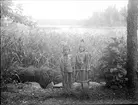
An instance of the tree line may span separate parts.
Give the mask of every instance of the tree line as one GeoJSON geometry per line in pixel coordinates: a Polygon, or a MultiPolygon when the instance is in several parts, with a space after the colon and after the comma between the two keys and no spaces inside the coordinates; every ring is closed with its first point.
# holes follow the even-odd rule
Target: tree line
{"type": "Polygon", "coordinates": [[[119,10],[115,7],[117,6],[109,6],[104,10],[106,11],[100,12],[94,12],[90,18],[86,20],[85,19],[84,26],[90,26],[88,27],[93,26],[126,26],[127,9],[127,7],[123,7],[119,10]]]}

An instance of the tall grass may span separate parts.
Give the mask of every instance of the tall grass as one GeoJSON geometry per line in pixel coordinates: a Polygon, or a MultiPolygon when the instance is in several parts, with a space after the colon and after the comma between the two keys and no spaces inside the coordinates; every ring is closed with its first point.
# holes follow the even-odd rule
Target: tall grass
{"type": "MultiPolygon", "coordinates": [[[[49,66],[51,62],[49,62],[52,56],[54,57],[55,63],[51,65],[53,65],[53,67],[57,69],[59,64],[59,59],[61,55],[62,46],[62,42],[65,41],[69,44],[72,50],[71,51],[72,54],[76,54],[78,50],[79,43],[82,38],[85,40],[86,47],[89,52],[91,52],[92,56],[92,65],[95,69],[99,64],[98,60],[102,57],[103,53],[102,52],[106,46],[110,41],[110,37],[118,34],[118,31],[115,30],[107,31],[107,29],[84,29],[81,33],[81,29],[77,30],[71,28],[67,30],[56,29],[54,30],[50,29],[48,30],[44,28],[32,28],[34,29],[27,28],[23,26],[18,25],[14,25],[16,26],[1,27],[1,45],[0,43],[1,49],[1,77],[2,81],[6,79],[6,82],[10,81],[11,76],[15,73],[14,72],[15,68],[19,66],[26,67],[33,66],[37,68],[46,67],[44,66],[49,66]]],[[[124,31],[122,31],[123,33],[124,35],[124,31]]]]}

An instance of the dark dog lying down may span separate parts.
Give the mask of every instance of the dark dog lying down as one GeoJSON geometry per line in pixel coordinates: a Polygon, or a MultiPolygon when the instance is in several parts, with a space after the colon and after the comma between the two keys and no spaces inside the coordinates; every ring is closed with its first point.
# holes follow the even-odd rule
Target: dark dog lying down
{"type": "Polygon", "coordinates": [[[43,68],[39,68],[39,69],[32,66],[31,66],[27,68],[19,67],[18,68],[16,77],[13,79],[15,79],[23,83],[26,82],[35,82],[39,83],[41,87],[45,89],[48,85],[48,84],[52,82],[52,81],[57,83],[61,82],[61,78],[60,73],[51,69],[47,67],[43,68]]]}

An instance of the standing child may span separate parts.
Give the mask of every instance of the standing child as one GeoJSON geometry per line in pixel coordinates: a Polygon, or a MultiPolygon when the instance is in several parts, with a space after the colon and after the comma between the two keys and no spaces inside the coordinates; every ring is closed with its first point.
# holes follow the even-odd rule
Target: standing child
{"type": "Polygon", "coordinates": [[[70,50],[69,46],[65,45],[63,46],[63,50],[62,54],[63,54],[60,60],[60,67],[63,79],[63,88],[65,92],[70,93],[71,88],[73,81],[73,76],[72,78],[73,74],[73,70],[71,62],[72,64],[72,58],[70,54],[70,50]]]}
{"type": "Polygon", "coordinates": [[[90,69],[91,54],[87,51],[86,50],[84,44],[84,40],[82,39],[79,47],[79,51],[76,56],[75,69],[77,70],[76,73],[76,81],[83,82],[83,81],[87,81],[88,79],[88,72],[90,69]]]}

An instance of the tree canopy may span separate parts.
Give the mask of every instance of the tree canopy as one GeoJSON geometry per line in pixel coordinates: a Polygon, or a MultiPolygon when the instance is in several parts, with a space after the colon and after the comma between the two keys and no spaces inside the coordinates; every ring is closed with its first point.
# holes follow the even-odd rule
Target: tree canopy
{"type": "Polygon", "coordinates": [[[84,24],[86,25],[84,26],[126,26],[127,9],[128,8],[124,7],[119,10],[115,7],[117,6],[109,6],[104,10],[106,11],[100,12],[94,12],[90,18],[86,20],[84,24]]]}
{"type": "Polygon", "coordinates": [[[23,8],[22,10],[22,5],[21,4],[15,5],[13,4],[12,0],[2,0],[1,2],[0,0],[1,6],[0,4],[1,9],[0,16],[1,19],[7,17],[5,18],[9,18],[13,21],[12,22],[20,23],[28,26],[35,26],[36,24],[36,23],[32,21],[29,17],[30,16],[26,16],[22,14],[23,8]]]}

